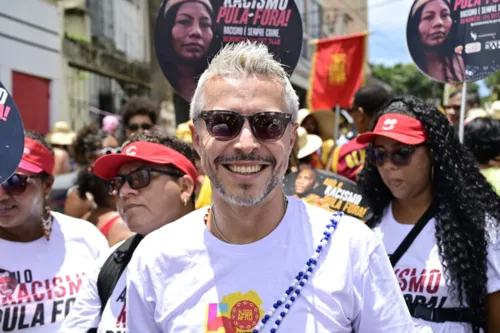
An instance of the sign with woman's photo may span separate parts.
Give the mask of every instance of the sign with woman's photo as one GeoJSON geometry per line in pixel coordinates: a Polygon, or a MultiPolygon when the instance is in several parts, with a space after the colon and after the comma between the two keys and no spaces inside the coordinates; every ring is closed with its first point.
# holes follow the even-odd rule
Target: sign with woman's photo
{"type": "Polygon", "coordinates": [[[283,65],[290,76],[298,62],[301,52],[303,34],[301,17],[294,0],[165,0],[160,8],[156,23],[156,34],[155,38],[156,54],[160,65],[166,78],[181,97],[188,101],[192,99],[199,77],[207,67],[210,61],[225,44],[249,40],[265,44],[273,54],[283,65]]]}
{"type": "Polygon", "coordinates": [[[500,43],[500,3],[493,0],[417,0],[413,3],[410,13],[407,26],[407,43],[411,57],[421,71],[433,79],[441,82],[452,83],[472,82],[483,78],[500,69],[500,51],[498,47],[500,43]]]}
{"type": "Polygon", "coordinates": [[[17,168],[23,155],[24,143],[24,130],[21,117],[13,99],[1,83],[0,84],[0,161],[0,184],[10,178],[17,168]]]}
{"type": "Polygon", "coordinates": [[[320,207],[330,211],[340,211],[364,221],[368,221],[373,215],[369,204],[362,194],[356,183],[342,176],[323,170],[308,168],[304,168],[301,170],[287,175],[284,180],[284,194],[299,198],[312,205],[320,207]]]}

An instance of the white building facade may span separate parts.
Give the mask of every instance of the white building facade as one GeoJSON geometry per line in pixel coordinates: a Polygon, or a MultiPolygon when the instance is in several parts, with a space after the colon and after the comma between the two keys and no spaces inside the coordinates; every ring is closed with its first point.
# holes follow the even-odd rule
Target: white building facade
{"type": "Polygon", "coordinates": [[[49,131],[51,124],[58,120],[64,119],[64,113],[59,106],[64,105],[64,81],[62,72],[61,49],[62,27],[62,12],[55,4],[40,0],[2,1],[0,11],[0,43],[2,51],[0,55],[0,80],[13,96],[23,118],[25,129],[32,130],[45,134],[49,131]]]}

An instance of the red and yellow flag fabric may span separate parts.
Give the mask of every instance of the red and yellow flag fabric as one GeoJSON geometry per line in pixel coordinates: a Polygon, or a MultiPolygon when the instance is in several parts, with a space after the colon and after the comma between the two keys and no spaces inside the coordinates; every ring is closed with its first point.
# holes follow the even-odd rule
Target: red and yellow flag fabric
{"type": "Polygon", "coordinates": [[[365,32],[363,33],[343,36],[319,40],[316,43],[311,71],[310,84],[308,95],[309,110],[331,109],[338,104],[345,109],[350,108],[353,97],[355,93],[361,86],[363,82],[365,59],[366,37],[369,33],[365,32]]]}

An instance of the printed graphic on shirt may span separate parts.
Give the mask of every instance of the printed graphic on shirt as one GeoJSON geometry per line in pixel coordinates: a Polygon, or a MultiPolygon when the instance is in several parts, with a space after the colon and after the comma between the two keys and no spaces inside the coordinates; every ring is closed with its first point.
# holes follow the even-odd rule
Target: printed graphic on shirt
{"type": "Polygon", "coordinates": [[[116,303],[121,304],[122,304],[120,313],[119,314],[116,321],[116,328],[121,330],[111,331],[109,330],[105,332],[108,333],[125,333],[126,331],[126,288],[124,288],[117,299],[116,298],[116,303]]]}
{"type": "Polygon", "coordinates": [[[440,287],[445,288],[444,277],[439,269],[430,269],[404,268],[405,269],[398,268],[394,270],[398,280],[406,302],[409,307],[411,307],[421,304],[431,309],[442,308],[448,297],[442,296],[444,292],[440,291],[440,287]]]}
{"type": "Polygon", "coordinates": [[[17,286],[17,280],[15,274],[11,272],[7,271],[3,269],[0,269],[0,295],[5,296],[9,296],[13,293],[17,286]]]}
{"type": "Polygon", "coordinates": [[[206,333],[215,333],[219,332],[232,333],[251,333],[254,328],[265,313],[261,307],[263,302],[255,291],[250,291],[244,294],[239,292],[230,294],[223,297],[220,303],[210,303],[207,307],[206,333]]]}
{"type": "Polygon", "coordinates": [[[54,323],[63,319],[69,312],[75,300],[80,287],[85,273],[66,275],[60,275],[50,279],[41,280],[37,280],[30,269],[27,269],[14,272],[10,272],[4,269],[0,269],[0,332],[7,332],[18,331],[54,323]]]}

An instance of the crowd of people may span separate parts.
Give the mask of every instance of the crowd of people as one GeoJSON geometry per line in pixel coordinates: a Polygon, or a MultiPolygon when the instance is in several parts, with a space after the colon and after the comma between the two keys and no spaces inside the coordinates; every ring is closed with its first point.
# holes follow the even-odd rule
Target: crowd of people
{"type": "Polygon", "coordinates": [[[46,137],[26,131],[24,156],[15,174],[0,186],[0,251],[5,254],[0,259],[0,328],[1,332],[65,333],[278,332],[500,333],[500,109],[497,101],[489,111],[478,111],[474,96],[468,99],[464,144],[458,140],[457,93],[451,96],[443,111],[415,96],[394,96],[382,86],[372,85],[358,89],[350,109],[341,111],[338,125],[332,110],[312,111],[299,108],[298,98],[285,71],[264,45],[246,42],[225,46],[199,78],[191,104],[190,121],[179,125],[174,138],[157,130],[158,107],[146,97],[131,97],[124,106],[120,119],[112,115],[73,134],[67,123],[58,122],[46,137]],[[283,193],[283,178],[288,173],[303,170],[327,170],[356,181],[370,202],[374,217],[365,223],[339,212],[334,213],[283,193]],[[338,136],[334,138],[334,126],[339,125],[338,136]]]}

